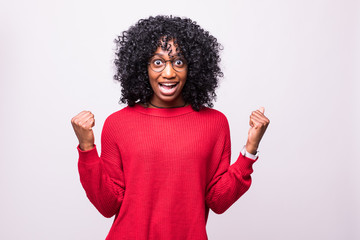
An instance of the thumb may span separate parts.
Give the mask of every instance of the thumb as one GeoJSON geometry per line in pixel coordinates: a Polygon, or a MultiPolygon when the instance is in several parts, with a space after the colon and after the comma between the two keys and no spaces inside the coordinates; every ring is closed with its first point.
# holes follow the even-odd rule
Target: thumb
{"type": "Polygon", "coordinates": [[[265,111],[265,108],[264,107],[260,107],[259,110],[263,115],[265,111]]]}

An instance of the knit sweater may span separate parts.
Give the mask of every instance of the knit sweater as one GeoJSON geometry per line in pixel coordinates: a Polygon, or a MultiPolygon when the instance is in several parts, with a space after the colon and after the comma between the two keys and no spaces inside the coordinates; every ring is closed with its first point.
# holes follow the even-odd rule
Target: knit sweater
{"type": "Polygon", "coordinates": [[[209,209],[218,214],[222,213],[230,207],[237,199],[247,191],[251,183],[252,165],[255,161],[240,154],[236,162],[230,166],[231,149],[229,125],[225,115],[218,111],[210,108],[205,108],[197,112],[192,109],[190,105],[184,107],[163,109],[149,108],[137,104],[132,107],[128,106],[110,115],[106,120],[103,127],[101,139],[101,157],[98,156],[96,146],[91,150],[83,151],[78,147],[80,180],[88,198],[101,214],[107,217],[116,216],[106,239],[111,240],[133,239],[146,240],[207,240],[206,225],[209,209]]]}

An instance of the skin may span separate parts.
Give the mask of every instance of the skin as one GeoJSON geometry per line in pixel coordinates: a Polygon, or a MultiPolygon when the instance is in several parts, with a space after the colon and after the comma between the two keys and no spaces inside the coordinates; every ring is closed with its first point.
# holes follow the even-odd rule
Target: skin
{"type": "Polygon", "coordinates": [[[250,128],[248,132],[248,137],[246,145],[246,151],[252,154],[256,154],[258,148],[261,140],[270,122],[268,118],[264,115],[264,111],[265,111],[264,107],[261,107],[257,110],[252,112],[250,116],[250,120],[249,122],[250,128]]]}
{"type": "Polygon", "coordinates": [[[71,119],[71,122],[75,133],[78,139],[80,149],[86,151],[91,149],[94,148],[94,134],[92,129],[95,125],[95,121],[94,116],[90,111],[83,111],[71,119]]]}
{"type": "MultiPolygon", "coordinates": [[[[155,105],[161,107],[175,107],[184,106],[185,102],[181,93],[186,82],[187,70],[180,72],[175,71],[168,61],[165,68],[162,72],[155,72],[148,66],[148,74],[150,83],[154,93],[150,101],[155,105]],[[175,93],[168,95],[163,95],[159,89],[159,83],[163,83],[166,82],[170,83],[179,82],[175,93]]],[[[90,150],[94,147],[94,136],[92,128],[95,124],[94,115],[89,111],[83,111],[71,119],[72,126],[79,141],[79,148],[85,151],[90,150]]],[[[246,144],[246,151],[252,154],[256,154],[258,148],[261,140],[270,122],[268,118],[264,114],[265,109],[262,107],[251,113],[249,122],[250,128],[248,132],[248,138],[246,144]]],[[[170,60],[172,56],[176,55],[176,46],[174,46],[173,41],[169,41],[173,53],[169,56],[169,51],[164,50],[159,47],[154,53],[159,55],[166,60],[170,60]]],[[[145,107],[154,107],[149,105],[145,107]]]]}
{"type": "MultiPolygon", "coordinates": [[[[184,86],[186,82],[187,74],[187,69],[183,70],[185,71],[178,72],[173,69],[170,62],[167,62],[165,69],[161,72],[154,72],[148,65],[148,73],[150,84],[154,92],[150,100],[154,105],[161,107],[174,107],[183,106],[185,103],[181,93],[184,86]],[[166,95],[162,94],[159,88],[159,83],[174,83],[178,83],[177,88],[174,94],[170,95],[166,95]]],[[[154,55],[158,55],[162,57],[166,61],[170,60],[177,55],[176,47],[172,41],[168,41],[171,46],[169,51],[164,50],[160,47],[155,51],[154,55]],[[171,55],[169,56],[170,49],[171,49],[171,55]]],[[[149,105],[148,107],[154,107],[149,105]]]]}

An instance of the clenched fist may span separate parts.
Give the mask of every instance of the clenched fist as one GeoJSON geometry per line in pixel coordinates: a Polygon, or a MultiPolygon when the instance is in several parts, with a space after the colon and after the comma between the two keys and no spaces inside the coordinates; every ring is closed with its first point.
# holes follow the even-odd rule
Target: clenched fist
{"type": "Polygon", "coordinates": [[[92,128],[95,124],[95,122],[94,115],[89,111],[83,111],[71,119],[71,122],[76,135],[79,141],[79,145],[80,149],[84,151],[92,149],[94,146],[94,136],[92,128]]]}
{"type": "Polygon", "coordinates": [[[251,117],[250,115],[250,120],[249,125],[250,123],[250,128],[248,134],[248,139],[246,145],[246,151],[253,154],[256,154],[258,147],[263,136],[270,122],[269,120],[264,114],[265,109],[262,107],[257,110],[252,112],[251,117]]]}

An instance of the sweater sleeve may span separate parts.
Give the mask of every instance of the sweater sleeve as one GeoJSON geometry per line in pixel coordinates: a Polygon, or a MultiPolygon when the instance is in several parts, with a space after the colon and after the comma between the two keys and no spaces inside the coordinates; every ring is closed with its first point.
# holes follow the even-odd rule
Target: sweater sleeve
{"type": "Polygon", "coordinates": [[[207,186],[206,197],[206,203],[208,207],[218,214],[220,214],[224,212],[246,192],[249,188],[251,184],[251,173],[253,172],[252,165],[257,159],[255,160],[245,157],[241,153],[234,164],[230,165],[231,159],[231,151],[230,132],[228,123],[226,119],[223,130],[222,136],[219,136],[219,139],[223,139],[223,149],[218,166],[210,182],[207,186]]]}
{"type": "Polygon", "coordinates": [[[78,145],[79,158],[78,167],[81,183],[85,191],[87,196],[91,202],[104,217],[111,217],[119,212],[123,200],[125,189],[124,176],[122,168],[120,152],[116,144],[115,137],[113,134],[114,130],[108,120],[104,122],[101,138],[101,148],[102,146],[101,156],[99,157],[96,146],[92,149],[87,151],[82,151],[78,145]]]}

